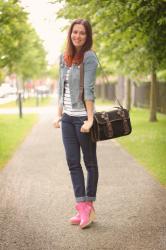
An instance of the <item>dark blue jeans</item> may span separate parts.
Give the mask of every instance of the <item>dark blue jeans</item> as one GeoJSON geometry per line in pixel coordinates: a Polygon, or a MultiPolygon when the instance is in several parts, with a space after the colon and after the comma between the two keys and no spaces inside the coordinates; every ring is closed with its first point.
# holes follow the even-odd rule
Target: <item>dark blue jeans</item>
{"type": "Polygon", "coordinates": [[[98,179],[98,167],[96,153],[96,143],[91,142],[90,133],[84,133],[80,132],[80,129],[83,124],[86,119],[87,121],[87,116],[79,117],[74,116],[70,116],[66,114],[63,114],[62,121],[62,136],[65,149],[67,162],[68,164],[72,182],[75,196],[77,202],[84,201],[96,201],[96,195],[98,179]],[[82,150],[83,156],[84,161],[87,172],[87,183],[85,188],[85,183],[84,176],[82,168],[80,161],[81,156],[80,149],[82,150]]]}

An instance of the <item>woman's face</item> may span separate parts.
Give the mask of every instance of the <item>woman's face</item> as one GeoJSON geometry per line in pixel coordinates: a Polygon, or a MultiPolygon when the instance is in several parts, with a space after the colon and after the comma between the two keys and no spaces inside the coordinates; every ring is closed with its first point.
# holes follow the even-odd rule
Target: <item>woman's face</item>
{"type": "Polygon", "coordinates": [[[84,45],[86,41],[86,36],[87,38],[85,27],[81,24],[75,24],[73,27],[71,35],[71,39],[73,44],[76,48],[78,50],[84,45]]]}

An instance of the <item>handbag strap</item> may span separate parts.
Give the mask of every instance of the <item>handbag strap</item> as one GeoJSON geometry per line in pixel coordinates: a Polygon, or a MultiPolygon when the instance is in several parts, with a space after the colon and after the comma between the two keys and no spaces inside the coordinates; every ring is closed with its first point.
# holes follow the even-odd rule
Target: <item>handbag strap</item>
{"type": "MultiPolygon", "coordinates": [[[[107,84],[109,84],[109,81],[107,76],[103,68],[97,55],[96,52],[94,52],[99,63],[103,77],[104,78],[106,79],[107,84]]],[[[116,96],[115,94],[115,99],[120,107],[123,108],[123,107],[120,102],[116,96]]]]}
{"type": "MultiPolygon", "coordinates": [[[[84,88],[84,66],[83,61],[80,65],[80,91],[79,98],[80,100],[84,100],[83,96],[84,88]]],[[[109,81],[107,76],[104,70],[103,69],[103,68],[97,55],[96,52],[94,52],[98,61],[100,67],[102,72],[103,78],[105,78],[107,83],[109,84],[109,81]]],[[[123,109],[123,107],[120,102],[116,96],[115,94],[115,99],[120,107],[123,109]]]]}
{"type": "Polygon", "coordinates": [[[84,68],[83,61],[80,65],[80,87],[79,100],[85,101],[84,100],[84,94],[83,96],[84,92],[84,68]]]}

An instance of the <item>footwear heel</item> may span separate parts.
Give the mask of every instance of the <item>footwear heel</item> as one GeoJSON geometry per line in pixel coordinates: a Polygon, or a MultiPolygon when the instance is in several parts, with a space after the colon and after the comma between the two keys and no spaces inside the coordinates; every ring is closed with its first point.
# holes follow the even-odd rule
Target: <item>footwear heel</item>
{"type": "Polygon", "coordinates": [[[94,210],[92,208],[90,215],[90,221],[92,221],[93,222],[96,218],[94,210]]]}
{"type": "Polygon", "coordinates": [[[94,210],[91,210],[89,217],[89,222],[83,226],[80,227],[83,229],[87,227],[94,221],[95,217],[95,215],[94,210]]]}

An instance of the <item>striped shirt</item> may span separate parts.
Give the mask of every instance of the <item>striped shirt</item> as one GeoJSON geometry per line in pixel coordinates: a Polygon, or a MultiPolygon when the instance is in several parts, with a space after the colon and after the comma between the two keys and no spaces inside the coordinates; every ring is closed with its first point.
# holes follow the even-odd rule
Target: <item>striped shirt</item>
{"type": "Polygon", "coordinates": [[[64,98],[63,103],[64,113],[65,113],[71,116],[86,116],[87,114],[86,110],[85,108],[79,109],[72,108],[71,98],[69,85],[68,81],[71,68],[70,66],[67,71],[67,73],[65,79],[64,94],[64,98]]]}

